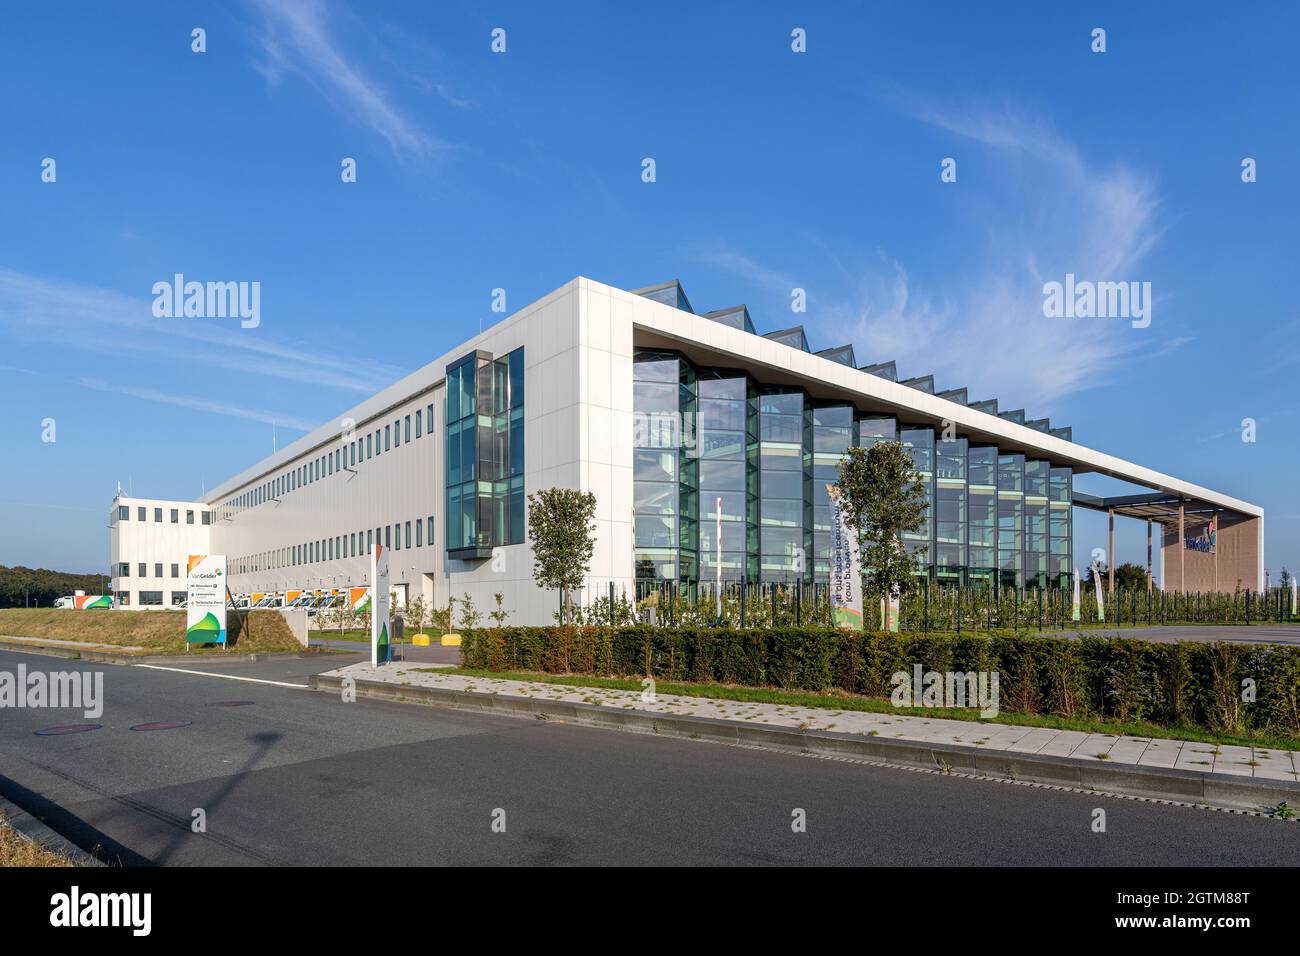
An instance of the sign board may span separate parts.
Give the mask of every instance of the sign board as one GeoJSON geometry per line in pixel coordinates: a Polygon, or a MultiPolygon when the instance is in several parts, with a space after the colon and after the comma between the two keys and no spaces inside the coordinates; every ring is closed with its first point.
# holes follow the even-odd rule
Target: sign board
{"type": "Polygon", "coordinates": [[[376,542],[371,558],[372,603],[373,609],[371,631],[372,666],[390,662],[392,658],[390,638],[391,632],[390,607],[389,558],[387,549],[376,542]]]}
{"type": "Polygon", "coordinates": [[[1212,554],[1216,553],[1217,539],[1217,530],[1215,517],[1211,517],[1208,522],[1204,531],[1199,535],[1185,534],[1184,549],[1197,551],[1203,553],[1212,554]]]}
{"type": "Polygon", "coordinates": [[[74,609],[92,609],[111,608],[113,605],[112,597],[107,595],[89,595],[79,594],[74,596],[74,609]]]}
{"type": "Polygon", "coordinates": [[[226,644],[227,636],[226,603],[226,559],[224,555],[189,555],[187,581],[187,644],[226,644]]]}
{"type": "Polygon", "coordinates": [[[826,484],[831,512],[831,541],[829,590],[833,624],[837,627],[859,631],[863,629],[863,610],[860,557],[857,535],[847,524],[839,494],[838,485],[826,484]]]}
{"type": "Polygon", "coordinates": [[[348,599],[350,609],[355,613],[362,613],[370,603],[370,591],[368,587],[352,587],[348,589],[348,599]]]}
{"type": "Polygon", "coordinates": [[[1095,562],[1091,566],[1097,604],[1098,621],[1104,623],[1105,619],[1105,612],[1103,595],[1101,585],[1101,568],[1099,563],[1095,562]]]}

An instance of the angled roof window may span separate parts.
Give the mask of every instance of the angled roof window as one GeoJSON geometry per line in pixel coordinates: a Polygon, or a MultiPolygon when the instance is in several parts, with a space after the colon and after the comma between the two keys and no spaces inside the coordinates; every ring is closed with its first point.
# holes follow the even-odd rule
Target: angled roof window
{"type": "Polygon", "coordinates": [[[933,375],[926,375],[907,379],[900,383],[924,392],[930,394],[934,394],[935,388],[933,375]]]}
{"type": "Polygon", "coordinates": [[[968,407],[983,412],[994,415],[998,414],[998,399],[991,399],[974,402],[970,402],[968,407]]]}
{"type": "Polygon", "coordinates": [[[695,314],[678,279],[667,282],[632,290],[633,294],[639,295],[680,310],[695,314]]]}
{"type": "Polygon", "coordinates": [[[864,366],[859,370],[893,382],[897,382],[897,375],[896,364],[894,360],[886,362],[864,366]]]}
{"type": "Polygon", "coordinates": [[[848,366],[852,368],[856,368],[856,362],[852,345],[844,345],[838,347],[821,350],[816,353],[817,355],[848,366]]]}
{"type": "Polygon", "coordinates": [[[964,405],[968,404],[968,389],[964,387],[955,389],[947,390],[936,393],[938,397],[964,405]]]}
{"type": "Polygon", "coordinates": [[[704,317],[736,329],[740,329],[752,334],[756,334],[756,330],[746,306],[741,305],[706,313],[704,317]]]}
{"type": "Polygon", "coordinates": [[[797,326],[792,328],[764,334],[765,338],[808,352],[810,349],[802,326],[797,326]]]}

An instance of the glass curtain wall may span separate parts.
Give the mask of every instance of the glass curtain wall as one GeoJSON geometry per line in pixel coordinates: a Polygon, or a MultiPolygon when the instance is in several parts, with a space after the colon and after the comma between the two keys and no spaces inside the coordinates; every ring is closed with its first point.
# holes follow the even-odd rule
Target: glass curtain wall
{"type": "Polygon", "coordinates": [[[975,585],[992,585],[997,565],[998,503],[997,494],[997,474],[998,452],[996,446],[974,445],[968,447],[968,583],[975,585]]]}
{"type": "Polygon", "coordinates": [[[638,351],[634,358],[634,484],[635,534],[634,547],[637,579],[671,581],[679,578],[679,558],[682,462],[679,405],[679,382],[683,363],[673,353],[638,351]]]}
{"type": "Polygon", "coordinates": [[[1072,588],[1073,551],[1072,546],[1072,473],[1070,469],[1053,467],[1049,473],[1049,520],[1050,550],[1048,571],[1054,585],[1061,588],[1072,588]]]}
{"type": "Polygon", "coordinates": [[[902,424],[899,428],[899,438],[904,448],[911,456],[914,469],[918,472],[926,500],[929,504],[922,527],[916,532],[909,532],[902,535],[904,545],[910,555],[921,562],[921,569],[916,573],[928,576],[927,568],[934,560],[935,550],[933,538],[935,510],[934,479],[935,434],[933,427],[902,424]]]}
{"type": "Polygon", "coordinates": [[[1048,492],[1050,465],[1047,461],[1029,459],[1025,463],[1024,530],[1024,548],[1023,559],[1024,585],[1028,588],[1044,589],[1048,583],[1049,526],[1048,513],[1048,492]]]}
{"type": "Polygon", "coordinates": [[[811,455],[805,472],[804,397],[802,390],[762,389],[757,397],[759,418],[760,576],[764,582],[798,583],[804,577],[807,550],[804,538],[806,496],[811,490],[811,455]]]}
{"type": "Polygon", "coordinates": [[[964,581],[967,535],[967,465],[968,443],[964,437],[946,440],[940,439],[936,446],[936,476],[934,514],[935,531],[934,572],[936,583],[950,585],[962,585],[964,581]]]}
{"type": "Polygon", "coordinates": [[[1001,587],[1014,588],[1021,585],[1022,559],[1024,520],[1024,456],[1020,454],[999,454],[998,459],[998,579],[1001,587]]]}
{"type": "Polygon", "coordinates": [[[753,530],[757,528],[757,478],[756,469],[757,427],[753,412],[752,389],[746,375],[716,371],[700,371],[696,384],[699,503],[699,580],[707,584],[715,581],[720,566],[723,581],[738,581],[743,574],[752,578],[749,555],[757,559],[753,530]]]}
{"type": "Polygon", "coordinates": [[[831,512],[827,486],[838,483],[840,463],[850,447],[854,446],[854,407],[848,404],[817,405],[809,410],[811,422],[811,530],[811,556],[810,579],[818,582],[829,581],[831,568],[831,543],[832,539],[831,512]]]}
{"type": "MultiPolygon", "coordinates": [[[[923,573],[939,584],[1008,587],[1070,587],[1072,566],[1071,471],[960,437],[944,440],[931,426],[902,424],[892,415],[859,415],[849,403],[812,402],[802,390],[759,386],[742,371],[697,368],[674,352],[642,349],[634,359],[634,478],[636,575],[639,580],[712,584],[720,567],[725,582],[825,582],[829,579],[830,511],[826,485],[837,480],[840,460],[853,444],[868,449],[880,441],[900,441],[910,454],[930,505],[922,530],[905,536],[905,548],[920,559],[923,573]]],[[[468,540],[464,528],[474,529],[476,482],[475,408],[484,400],[473,383],[449,374],[448,436],[449,540],[468,540]],[[467,487],[471,504],[454,511],[453,493],[467,487]]],[[[495,459],[509,458],[514,479],[514,441],[501,445],[503,427],[514,428],[514,384],[497,369],[489,419],[495,459]],[[499,396],[503,386],[512,398],[509,417],[499,396]]],[[[501,522],[500,481],[491,486],[498,505],[490,524],[501,522]]],[[[513,486],[508,528],[516,527],[513,486]]]]}

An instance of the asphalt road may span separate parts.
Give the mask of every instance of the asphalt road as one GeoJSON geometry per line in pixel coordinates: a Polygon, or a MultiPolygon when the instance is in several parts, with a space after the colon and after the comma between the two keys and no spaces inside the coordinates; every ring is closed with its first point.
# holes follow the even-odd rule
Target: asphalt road
{"type": "Polygon", "coordinates": [[[87,722],[78,711],[0,709],[0,792],[84,845],[133,864],[412,864],[754,864],[1295,865],[1300,863],[1300,823],[913,772],[676,739],[666,739],[541,721],[364,700],[346,704],[338,696],[301,689],[308,673],[340,661],[280,660],[258,664],[206,660],[178,666],[278,682],[262,683],[139,667],[117,667],[0,651],[0,669],[103,671],[106,703],[99,730],[62,736],[37,736],[38,729],[87,722]],[[131,730],[154,721],[190,721],[177,729],[131,730]],[[1106,810],[1106,833],[1092,832],[1093,810],[1106,810]],[[806,833],[791,832],[795,808],[806,811],[806,833]],[[190,830],[195,808],[206,814],[206,833],[190,830]],[[505,833],[493,832],[492,821],[504,811],[505,833]]]}
{"type": "Polygon", "coordinates": [[[1157,642],[1222,642],[1256,644],[1300,644],[1300,626],[1294,625],[1262,624],[1256,625],[1160,625],[1137,627],[1114,627],[1092,628],[1082,631],[1042,631],[1043,636],[1076,636],[1079,632],[1088,636],[1109,637],[1117,636],[1157,642]]]}

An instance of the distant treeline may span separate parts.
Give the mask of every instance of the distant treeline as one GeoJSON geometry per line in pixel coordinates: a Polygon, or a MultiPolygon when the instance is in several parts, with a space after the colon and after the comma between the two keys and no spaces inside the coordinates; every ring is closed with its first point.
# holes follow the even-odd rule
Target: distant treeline
{"type": "Polygon", "coordinates": [[[74,594],[77,589],[89,594],[99,594],[107,585],[106,576],[97,574],[77,574],[44,569],[33,569],[21,566],[11,567],[0,565],[0,607],[18,607],[31,606],[50,607],[58,597],[74,594]]]}

